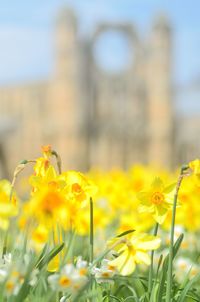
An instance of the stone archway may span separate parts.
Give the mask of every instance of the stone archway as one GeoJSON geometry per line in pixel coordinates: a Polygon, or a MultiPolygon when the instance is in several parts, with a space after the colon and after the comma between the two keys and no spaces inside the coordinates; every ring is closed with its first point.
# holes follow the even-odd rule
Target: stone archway
{"type": "MultiPolygon", "coordinates": [[[[104,34],[108,32],[114,32],[118,33],[122,35],[127,39],[131,46],[130,53],[134,48],[134,52],[136,59],[140,50],[140,46],[139,37],[136,30],[135,29],[132,24],[127,23],[123,24],[119,23],[103,23],[98,25],[92,36],[90,43],[92,58],[92,62],[93,68],[99,69],[97,64],[96,64],[93,52],[94,47],[100,37],[104,34]]],[[[132,62],[134,61],[133,59],[132,62]]]]}
{"type": "Polygon", "coordinates": [[[133,159],[138,160],[142,153],[138,151],[139,147],[133,144],[134,140],[138,145],[140,141],[138,137],[140,132],[141,125],[140,121],[144,120],[143,104],[141,100],[144,94],[140,93],[141,85],[140,75],[138,73],[138,67],[141,63],[141,57],[142,47],[137,33],[132,24],[127,23],[123,24],[109,23],[103,23],[98,26],[92,36],[90,46],[90,70],[92,85],[92,108],[93,108],[91,125],[94,127],[92,142],[91,159],[91,165],[98,165],[107,168],[114,166],[126,167],[133,159]],[[132,54],[134,57],[126,69],[118,73],[110,73],[100,68],[94,58],[93,51],[94,47],[100,36],[109,31],[115,31],[120,33],[128,39],[131,47],[130,51],[134,51],[132,54]],[[109,153],[113,154],[110,160],[109,153]]]}

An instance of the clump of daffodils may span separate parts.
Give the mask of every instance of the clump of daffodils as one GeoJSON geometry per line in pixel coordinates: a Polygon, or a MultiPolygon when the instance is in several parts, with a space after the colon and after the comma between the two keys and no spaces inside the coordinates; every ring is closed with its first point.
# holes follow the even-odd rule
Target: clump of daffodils
{"type": "MultiPolygon", "coordinates": [[[[189,163],[175,187],[176,173],[155,170],[149,167],[135,166],[127,171],[113,170],[109,172],[91,171],[88,175],[75,171],[61,171],[61,161],[57,153],[49,145],[42,148],[42,156],[34,160],[21,162],[17,167],[11,185],[7,180],[0,181],[0,228],[2,235],[0,270],[0,291],[6,300],[19,301],[29,301],[33,296],[34,301],[39,301],[46,295],[61,302],[70,302],[81,293],[81,302],[90,299],[91,295],[100,301],[105,298],[106,291],[101,294],[101,289],[109,288],[108,293],[110,298],[113,288],[117,289],[118,280],[128,280],[123,276],[129,276],[129,280],[134,279],[130,275],[136,271],[149,272],[148,295],[150,295],[152,287],[158,285],[161,270],[168,256],[170,265],[167,269],[174,267],[178,283],[183,282],[182,276],[186,276],[190,279],[199,273],[197,257],[200,251],[199,237],[200,205],[199,201],[200,191],[200,160],[196,160],[189,163]],[[25,167],[27,163],[34,163],[33,173],[28,179],[31,189],[25,201],[20,205],[14,191],[17,176],[25,167]],[[176,240],[181,246],[181,253],[173,259],[173,245],[177,244],[176,240]],[[118,237],[106,241],[115,232],[120,233],[118,237]],[[102,244],[107,241],[107,246],[102,255],[102,244]],[[57,168],[52,164],[54,155],[56,158],[57,168]],[[26,292],[22,300],[21,295],[24,288],[26,292]],[[154,226],[154,235],[148,235],[152,231],[154,226]],[[177,197],[180,207],[176,207],[177,197]],[[171,218],[175,212],[176,220],[171,218]],[[172,232],[169,237],[169,226],[172,232]],[[31,292],[30,298],[25,295],[31,292]],[[132,231],[136,225],[137,231],[132,231]],[[183,232],[185,236],[181,243],[183,232]]],[[[168,291],[168,302],[171,297],[172,287],[168,291]]],[[[157,289],[152,292],[156,295],[157,289]]]]}
{"type": "MultiPolygon", "coordinates": [[[[30,230],[32,225],[32,240],[36,242],[36,247],[40,247],[49,239],[49,234],[57,224],[64,230],[78,229],[79,223],[82,219],[85,208],[88,208],[89,200],[94,195],[97,189],[96,186],[81,173],[74,171],[70,171],[58,173],[51,163],[51,157],[53,153],[50,146],[46,146],[43,150],[43,157],[37,159],[34,168],[34,173],[29,179],[32,189],[30,198],[24,205],[22,214],[20,220],[20,225],[23,229],[29,226],[30,230]]],[[[86,213],[84,219],[88,218],[86,213]]]]}

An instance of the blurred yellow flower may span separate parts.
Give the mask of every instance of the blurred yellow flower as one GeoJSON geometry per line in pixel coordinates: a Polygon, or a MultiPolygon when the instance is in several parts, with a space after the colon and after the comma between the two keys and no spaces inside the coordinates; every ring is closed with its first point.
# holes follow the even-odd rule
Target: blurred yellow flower
{"type": "Polygon", "coordinates": [[[193,172],[193,174],[195,182],[196,185],[200,186],[200,160],[198,159],[195,160],[190,162],[189,161],[189,166],[190,168],[193,172]]]}
{"type": "MultiPolygon", "coordinates": [[[[35,173],[29,178],[29,182],[32,187],[31,197],[27,203],[23,207],[23,212],[19,220],[21,228],[23,228],[28,224],[35,222],[40,225],[47,227],[49,232],[58,224],[65,230],[73,228],[81,228],[80,233],[85,232],[88,226],[84,227],[85,222],[88,218],[89,208],[86,207],[89,205],[89,198],[94,196],[98,188],[86,177],[82,173],[74,171],[69,171],[58,174],[50,162],[49,158],[52,154],[50,146],[44,146],[43,151],[44,157],[38,158],[34,167],[35,173]],[[84,208],[87,208],[87,213],[80,211],[84,208]]],[[[40,234],[40,232],[36,234],[40,234]]]]}
{"type": "Polygon", "coordinates": [[[190,162],[189,163],[189,167],[193,170],[194,174],[200,176],[200,160],[198,159],[195,160],[190,162]]]}
{"type": "Polygon", "coordinates": [[[11,185],[7,180],[1,180],[0,183],[0,228],[5,230],[8,228],[9,224],[9,219],[12,217],[17,215],[18,211],[16,195],[12,193],[12,197],[10,201],[11,185]]]}
{"type": "Polygon", "coordinates": [[[62,173],[62,178],[65,182],[66,183],[66,187],[64,189],[65,193],[68,195],[68,199],[78,202],[79,205],[85,205],[84,201],[85,202],[89,201],[89,198],[94,196],[95,195],[97,191],[97,187],[81,173],[80,172],[72,171],[69,171],[62,173]]]}
{"type": "Polygon", "coordinates": [[[45,158],[49,158],[52,154],[52,150],[51,145],[46,145],[41,147],[43,155],[45,158]]]}
{"type": "Polygon", "coordinates": [[[119,256],[113,260],[110,261],[109,264],[115,267],[121,275],[126,276],[131,274],[135,270],[136,264],[143,263],[149,266],[151,261],[147,252],[150,250],[154,250],[159,248],[161,240],[157,236],[153,236],[142,233],[135,232],[135,233],[127,235],[125,238],[121,238],[117,237],[108,241],[108,247],[117,252],[119,256]]]}
{"type": "Polygon", "coordinates": [[[137,196],[140,201],[139,211],[142,212],[149,212],[152,216],[159,224],[163,223],[167,215],[168,211],[172,208],[174,196],[174,190],[175,186],[174,184],[166,187],[164,185],[160,178],[156,178],[147,192],[140,192],[137,196]]]}

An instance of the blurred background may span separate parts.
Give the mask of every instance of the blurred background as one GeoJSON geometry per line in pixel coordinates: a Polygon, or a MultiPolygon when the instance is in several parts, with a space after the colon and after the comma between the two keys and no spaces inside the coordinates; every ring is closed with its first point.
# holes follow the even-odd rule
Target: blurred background
{"type": "Polygon", "coordinates": [[[179,0],[172,1],[162,0],[75,0],[67,1],[53,0],[33,1],[17,0],[8,0],[0,3],[0,169],[1,176],[9,175],[19,161],[26,158],[30,159],[38,156],[41,145],[50,144],[61,155],[65,169],[89,170],[92,166],[107,169],[115,167],[126,169],[135,163],[151,163],[170,168],[174,168],[187,161],[199,156],[200,146],[199,138],[200,128],[200,22],[199,14],[200,4],[198,0],[187,1],[179,0]]]}

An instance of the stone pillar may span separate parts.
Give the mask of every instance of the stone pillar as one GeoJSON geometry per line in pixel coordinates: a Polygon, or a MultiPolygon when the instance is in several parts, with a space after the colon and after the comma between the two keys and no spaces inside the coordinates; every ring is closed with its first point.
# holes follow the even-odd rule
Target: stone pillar
{"type": "Polygon", "coordinates": [[[85,145],[84,135],[82,135],[83,129],[84,128],[83,123],[82,114],[85,109],[81,104],[80,86],[80,51],[76,16],[74,14],[72,10],[66,9],[61,11],[56,24],[56,58],[54,74],[52,80],[49,91],[49,99],[47,119],[51,121],[48,125],[44,125],[49,133],[49,143],[53,142],[54,143],[53,147],[60,153],[63,160],[63,165],[65,169],[84,169],[85,145]]]}
{"type": "Polygon", "coordinates": [[[148,150],[149,154],[148,159],[149,163],[154,163],[161,166],[166,166],[170,167],[172,160],[172,145],[173,123],[172,95],[171,78],[171,31],[168,23],[165,17],[162,16],[157,19],[153,27],[151,37],[148,54],[147,73],[148,101],[149,106],[148,107],[148,150]]]}

